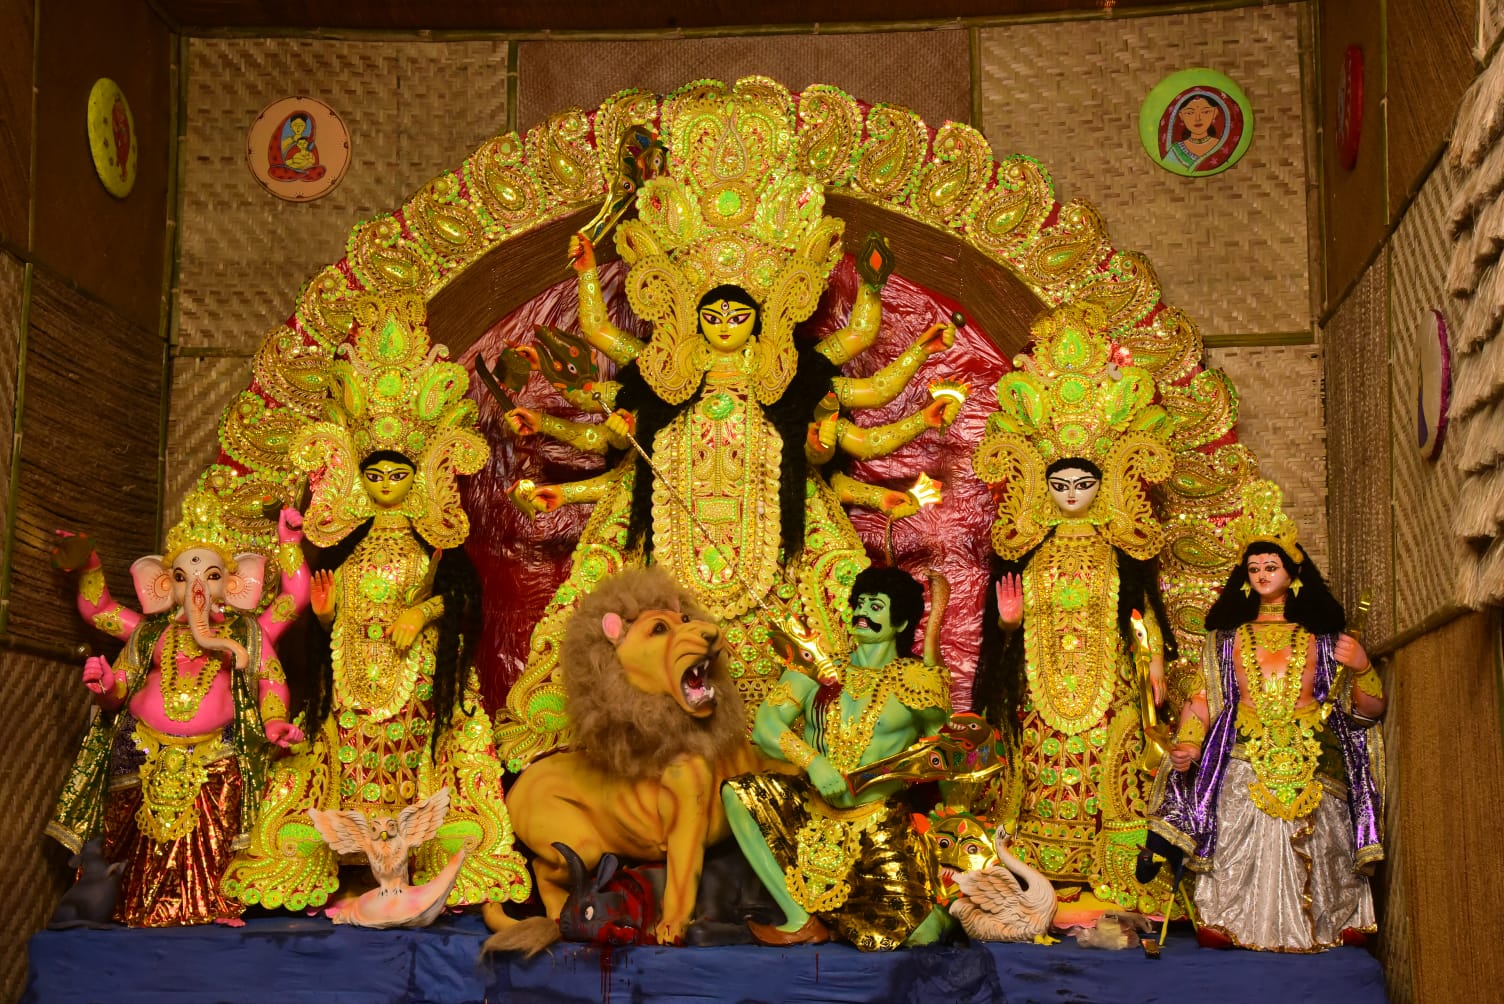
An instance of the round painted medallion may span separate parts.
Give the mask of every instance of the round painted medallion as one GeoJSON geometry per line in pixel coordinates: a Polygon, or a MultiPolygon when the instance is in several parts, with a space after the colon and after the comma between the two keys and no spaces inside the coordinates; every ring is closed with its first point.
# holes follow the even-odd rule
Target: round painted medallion
{"type": "Polygon", "coordinates": [[[1244,156],[1252,140],[1253,112],[1245,94],[1230,78],[1209,68],[1189,68],[1169,75],[1152,88],[1141,106],[1139,124],[1141,142],[1146,151],[1163,169],[1185,176],[1205,176],[1223,172],[1244,156]]]}
{"type": "Polygon", "coordinates": [[[88,135],[93,162],[100,180],[110,195],[124,199],[132,189],[136,178],[138,159],[138,147],[133,117],[126,99],[118,85],[110,78],[100,78],[93,84],[88,101],[88,135]]]}
{"type": "Polygon", "coordinates": [[[304,95],[280,99],[266,106],[252,123],[247,133],[246,157],[249,169],[263,188],[278,198],[302,202],[317,199],[331,191],[343,177],[351,159],[348,130],[333,109],[319,100],[304,95]]]}
{"type": "Polygon", "coordinates": [[[1451,402],[1452,366],[1447,324],[1441,311],[1423,308],[1417,327],[1416,404],[1415,412],[1418,449],[1426,460],[1434,462],[1439,458],[1445,439],[1451,402]]]}

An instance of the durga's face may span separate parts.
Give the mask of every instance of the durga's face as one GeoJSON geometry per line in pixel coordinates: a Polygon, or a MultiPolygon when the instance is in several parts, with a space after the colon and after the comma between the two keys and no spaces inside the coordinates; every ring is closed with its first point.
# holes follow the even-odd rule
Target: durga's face
{"type": "Polygon", "coordinates": [[[715,352],[725,354],[737,352],[747,343],[752,336],[757,317],[757,307],[738,300],[722,299],[704,304],[699,311],[699,321],[701,332],[706,341],[715,352]]]}

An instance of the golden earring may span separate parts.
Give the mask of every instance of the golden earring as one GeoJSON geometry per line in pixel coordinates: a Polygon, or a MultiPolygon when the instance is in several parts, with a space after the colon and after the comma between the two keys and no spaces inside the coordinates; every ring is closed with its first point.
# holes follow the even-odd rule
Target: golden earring
{"type": "Polygon", "coordinates": [[[1241,591],[1245,597],[1251,595],[1251,585],[1246,582],[1241,586],[1241,591]]]}
{"type": "Polygon", "coordinates": [[[1290,585],[1290,591],[1293,596],[1298,596],[1303,583],[1297,577],[1290,585]]]}

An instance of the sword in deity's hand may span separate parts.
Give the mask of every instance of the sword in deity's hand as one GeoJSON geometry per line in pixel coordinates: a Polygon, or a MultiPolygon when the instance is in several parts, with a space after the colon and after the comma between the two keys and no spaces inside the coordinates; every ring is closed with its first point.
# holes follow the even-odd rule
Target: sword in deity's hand
{"type": "MultiPolygon", "coordinates": [[[[1322,703],[1321,716],[1324,723],[1341,704],[1342,696],[1348,686],[1350,669],[1339,663],[1333,675],[1326,699],[1322,703]]],[[[1355,613],[1348,626],[1346,633],[1360,642],[1366,626],[1366,621],[1372,605],[1372,590],[1365,589],[1361,593],[1355,613]]]]}

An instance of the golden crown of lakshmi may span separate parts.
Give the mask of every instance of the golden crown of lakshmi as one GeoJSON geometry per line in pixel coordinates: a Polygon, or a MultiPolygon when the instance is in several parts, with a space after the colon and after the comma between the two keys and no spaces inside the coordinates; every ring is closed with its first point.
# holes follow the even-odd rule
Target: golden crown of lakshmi
{"type": "Polygon", "coordinates": [[[1234,542],[1239,558],[1246,553],[1250,545],[1257,543],[1274,543],[1295,561],[1305,561],[1305,554],[1298,541],[1297,525],[1283,510],[1283,494],[1279,485],[1267,480],[1256,480],[1247,484],[1242,491],[1243,510],[1240,515],[1227,523],[1223,531],[1224,539],[1234,542]]]}
{"type": "Polygon", "coordinates": [[[303,522],[307,539],[322,547],[338,541],[375,513],[374,504],[359,483],[359,462],[377,452],[390,450],[408,459],[415,469],[414,483],[400,510],[432,547],[458,547],[468,534],[469,524],[459,499],[456,475],[477,472],[489,458],[489,447],[475,430],[476,406],[466,395],[470,380],[463,366],[447,360],[447,347],[430,345],[426,324],[426,305],[420,296],[381,298],[331,367],[331,398],[326,406],[326,420],[304,427],[294,439],[290,453],[296,465],[311,476],[312,498],[303,522]]]}
{"type": "Polygon", "coordinates": [[[792,329],[815,310],[829,273],[840,258],[843,222],[823,215],[823,186],[796,170],[794,105],[788,91],[771,79],[748,76],[730,88],[718,81],[697,81],[666,97],[661,117],[670,173],[647,181],[637,193],[638,218],[622,224],[615,235],[618,251],[630,267],[624,290],[635,312],[653,325],[653,337],[638,358],[639,370],[656,394],[670,403],[681,403],[694,393],[705,365],[703,341],[696,335],[699,298],[720,284],[739,285],[757,302],[762,330],[753,349],[752,390],[764,405],[780,398],[797,365],[792,329]]]}
{"type": "Polygon", "coordinates": [[[1102,470],[1102,486],[1091,517],[1113,542],[1135,557],[1146,558],[1160,551],[1164,534],[1154,515],[1145,487],[1168,478],[1173,464],[1167,444],[1174,424],[1169,412],[1155,402],[1156,386],[1150,371],[1133,365],[1102,332],[1106,325],[1105,313],[1093,304],[1071,304],[1043,316],[1032,325],[1034,352],[1014,359],[1015,369],[1000,378],[996,390],[998,405],[972,458],[977,477],[998,486],[998,511],[991,530],[994,549],[1002,558],[1017,559],[1041,541],[1051,524],[1060,520],[1045,489],[1047,465],[1061,459],[1085,459],[1102,470]]]}

